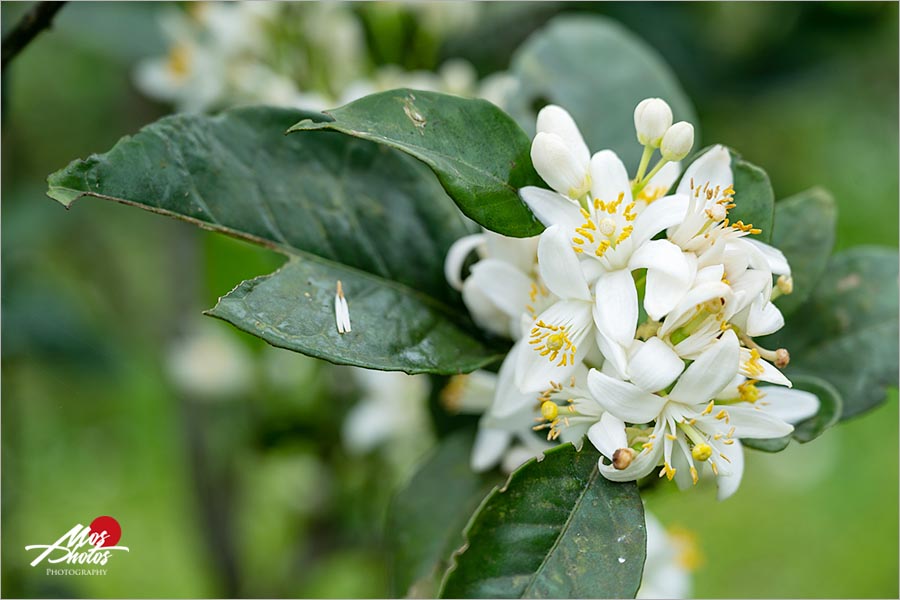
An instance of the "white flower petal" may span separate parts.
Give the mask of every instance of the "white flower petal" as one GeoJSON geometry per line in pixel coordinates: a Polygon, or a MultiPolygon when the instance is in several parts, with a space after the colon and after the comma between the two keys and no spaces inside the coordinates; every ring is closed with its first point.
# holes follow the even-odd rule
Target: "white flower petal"
{"type": "Polygon", "coordinates": [[[591,191],[593,198],[606,202],[615,202],[622,194],[624,206],[632,202],[631,183],[624,165],[617,155],[612,150],[604,150],[594,154],[590,159],[591,191]]]}
{"type": "MultiPolygon", "coordinates": [[[[599,462],[599,469],[602,475],[607,479],[613,481],[631,481],[639,479],[649,474],[659,464],[663,451],[663,443],[658,443],[653,446],[651,450],[642,450],[627,468],[622,470],[615,469],[611,464],[604,464],[601,458],[599,462]]],[[[662,436],[663,430],[662,424],[658,423],[654,428],[653,433],[658,437],[662,436]]]]}
{"type": "Polygon", "coordinates": [[[486,252],[484,254],[485,258],[497,259],[510,264],[518,270],[526,274],[531,272],[537,260],[537,251],[539,236],[535,236],[524,238],[513,238],[501,235],[485,229],[483,233],[486,252]]]}
{"type": "Polygon", "coordinates": [[[778,249],[772,246],[759,241],[747,238],[742,238],[746,243],[750,244],[760,251],[765,258],[769,269],[774,275],[790,275],[791,271],[789,263],[783,253],[778,249]]]}
{"type": "Polygon", "coordinates": [[[784,326],[784,318],[781,312],[772,302],[767,300],[764,296],[758,296],[756,301],[751,304],[746,325],[746,334],[752,337],[768,335],[777,331],[784,326]]]}
{"type": "Polygon", "coordinates": [[[749,378],[788,387],[792,387],[790,380],[785,376],[775,367],[770,363],[762,358],[758,358],[751,362],[751,351],[746,348],[740,348],[740,364],[739,373],[749,378]]]}
{"type": "Polygon", "coordinates": [[[549,289],[560,298],[590,301],[591,297],[589,289],[577,257],[572,248],[565,230],[559,226],[552,226],[542,233],[538,248],[538,254],[541,277],[549,289]]]}
{"type": "Polygon", "coordinates": [[[644,188],[646,194],[652,196],[658,196],[665,195],[676,181],[681,172],[681,162],[677,161],[666,163],[648,182],[644,188]]]}
{"type": "Polygon", "coordinates": [[[483,329],[502,336],[516,338],[514,329],[518,322],[511,323],[507,315],[497,307],[491,299],[480,287],[463,284],[462,297],[465,305],[476,324],[483,329]]]}
{"type": "MultiPolygon", "coordinates": [[[[660,320],[678,304],[691,287],[694,273],[691,268],[692,264],[679,247],[666,240],[656,240],[645,243],[633,253],[629,263],[629,269],[648,268],[644,303],[644,307],[648,315],[655,320],[660,320]]],[[[695,260],[693,264],[696,268],[695,260]]]]}
{"type": "Polygon", "coordinates": [[[764,411],[788,423],[796,424],[813,416],[819,411],[820,401],[815,394],[803,390],[791,389],[778,386],[759,386],[759,390],[766,395],[761,401],[765,404],[764,411]]]}
{"type": "Polygon", "coordinates": [[[683,324],[693,315],[696,306],[716,298],[730,298],[732,294],[731,288],[726,284],[719,282],[698,285],[691,289],[678,304],[667,316],[658,333],[659,337],[664,337],[683,324]]]}
{"type": "Polygon", "coordinates": [[[710,189],[714,189],[718,186],[722,191],[733,184],[733,176],[731,168],[731,158],[730,153],[724,146],[716,145],[693,162],[686,170],[677,189],[678,194],[690,195],[691,191],[690,187],[692,178],[695,186],[702,188],[708,183],[710,189]]]}
{"type": "Polygon", "coordinates": [[[771,288],[771,274],[766,271],[762,271],[753,269],[749,269],[742,274],[736,280],[732,281],[731,287],[735,295],[735,300],[730,307],[733,313],[738,313],[748,306],[751,302],[761,294],[765,294],[767,287],[771,288]]]}
{"type": "Polygon", "coordinates": [[[634,385],[605,375],[593,369],[588,374],[588,386],[595,400],[611,413],[626,422],[637,424],[650,422],[657,418],[663,407],[667,402],[667,398],[648,393],[634,385]]]}
{"type": "Polygon", "coordinates": [[[491,302],[511,319],[518,319],[526,309],[532,284],[532,280],[520,271],[507,263],[494,259],[485,259],[473,265],[470,277],[465,281],[464,287],[473,286],[478,287],[491,302]]]}
{"type": "Polygon", "coordinates": [[[688,195],[673,195],[660,198],[652,203],[640,212],[634,222],[634,229],[630,237],[637,247],[653,237],[658,233],[683,221],[688,207],[688,195]]]}
{"type": "Polygon", "coordinates": [[[629,379],[638,387],[648,392],[655,392],[665,389],[679,376],[684,369],[684,363],[674,351],[664,342],[656,337],[650,337],[637,351],[631,359],[628,366],[629,379]]]}
{"type": "Polygon", "coordinates": [[[536,403],[537,398],[534,393],[526,394],[521,393],[515,383],[516,366],[521,352],[530,352],[527,343],[527,338],[523,338],[514,345],[504,360],[497,375],[497,383],[493,403],[490,409],[490,414],[497,418],[506,418],[536,403]]]}
{"type": "Polygon", "coordinates": [[[444,265],[444,270],[445,278],[451,286],[459,292],[462,288],[463,284],[462,275],[462,268],[466,260],[473,250],[482,245],[485,237],[481,234],[474,234],[459,239],[451,245],[446,257],[444,265]]]}
{"type": "Polygon", "coordinates": [[[670,399],[687,404],[701,404],[707,402],[718,394],[734,377],[738,369],[739,353],[740,349],[738,339],[730,328],[723,334],[722,338],[701,354],[684,372],[670,394],[670,399]]]}
{"type": "Polygon", "coordinates": [[[606,411],[601,417],[599,421],[590,427],[587,433],[588,438],[598,451],[604,455],[611,460],[616,450],[627,446],[627,438],[625,428],[625,424],[622,420],[606,411]]]}
{"type": "Polygon", "coordinates": [[[594,313],[594,319],[599,330],[616,342],[625,347],[629,347],[634,337],[637,323],[638,313],[637,291],[630,270],[618,270],[604,274],[598,278],[595,289],[596,299],[594,313]]]}
{"type": "Polygon", "coordinates": [[[531,157],[535,169],[545,182],[551,187],[560,193],[571,197],[578,198],[588,192],[589,176],[584,164],[575,155],[562,138],[555,134],[538,132],[533,140],[531,150],[531,157]]]}
{"type": "Polygon", "coordinates": [[[476,472],[483,472],[489,470],[498,464],[512,439],[512,434],[507,431],[491,428],[479,427],[473,446],[470,462],[472,470],[476,472]]]}
{"type": "Polygon", "coordinates": [[[536,132],[552,133],[560,137],[578,160],[587,168],[590,157],[590,152],[574,120],[566,110],[556,105],[547,105],[538,112],[536,126],[536,132]]]}
{"type": "Polygon", "coordinates": [[[521,198],[539,221],[548,227],[555,225],[559,225],[565,228],[567,232],[572,231],[581,226],[585,220],[580,211],[580,207],[576,201],[553,191],[533,186],[523,187],[519,192],[521,198]]]}
{"type": "Polygon", "coordinates": [[[744,454],[740,441],[736,440],[734,444],[728,447],[726,454],[731,462],[729,464],[728,475],[720,467],[720,474],[716,477],[717,488],[717,497],[719,501],[725,500],[736,492],[740,484],[744,468],[744,454]]]}
{"type": "Polygon", "coordinates": [[[596,332],[596,339],[598,347],[605,360],[604,361],[602,371],[606,374],[622,379],[627,379],[627,358],[625,349],[602,332],[598,330],[596,332]]]}
{"type": "Polygon", "coordinates": [[[538,316],[532,329],[527,336],[523,337],[525,344],[519,353],[516,365],[516,383],[520,391],[524,393],[539,392],[547,389],[551,382],[565,382],[572,375],[589,350],[588,336],[593,329],[590,303],[579,301],[561,301],[554,304],[538,316]],[[570,353],[560,350],[559,354],[551,361],[552,354],[541,355],[543,343],[531,344],[535,340],[532,332],[541,330],[540,322],[559,327],[564,328],[569,340],[576,350],[572,359],[570,353]],[[563,354],[567,357],[563,365],[563,354]]]}
{"type": "Polygon", "coordinates": [[[729,417],[729,424],[735,428],[734,436],[738,438],[775,438],[787,435],[793,431],[793,426],[760,407],[747,403],[739,403],[725,409],[729,417]]]}

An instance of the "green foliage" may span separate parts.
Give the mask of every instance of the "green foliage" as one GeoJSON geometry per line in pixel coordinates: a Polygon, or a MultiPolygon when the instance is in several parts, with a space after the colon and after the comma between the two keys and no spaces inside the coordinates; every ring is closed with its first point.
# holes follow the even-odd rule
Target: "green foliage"
{"type": "Polygon", "coordinates": [[[633,124],[633,112],[638,102],[649,97],[661,97],[671,105],[675,120],[686,120],[695,124],[697,120],[691,103],[669,68],[654,49],[616,22],[597,16],[567,16],[554,19],[548,26],[532,35],[518,50],[512,60],[510,72],[517,78],[518,87],[508,99],[508,110],[529,134],[533,134],[537,111],[547,104],[559,104],[571,113],[592,151],[613,149],[632,170],[636,167],[642,150],[636,139],[633,124]]]}
{"type": "Polygon", "coordinates": [[[112,200],[176,218],[284,253],[292,258],[277,274],[243,283],[209,312],[276,345],[335,362],[388,370],[448,373],[471,370],[497,359],[494,351],[470,335],[459,297],[443,280],[442,263],[450,244],[471,231],[428,170],[414,160],[390,148],[335,134],[284,137],[285,128],[308,114],[270,107],[232,110],[215,117],[179,116],[165,118],[122,140],[110,152],[73,163],[49,177],[49,195],[66,206],[83,196],[112,200]],[[340,337],[334,325],[333,300],[337,279],[345,282],[355,331],[340,337]]]}
{"type": "Polygon", "coordinates": [[[392,595],[396,597],[436,597],[441,579],[453,551],[464,542],[462,532],[472,513],[491,489],[502,481],[498,473],[477,474],[471,468],[469,462],[474,436],[470,429],[456,432],[444,439],[432,455],[426,459],[408,483],[396,495],[390,507],[387,519],[387,533],[391,549],[392,595]]]}
{"type": "Polygon", "coordinates": [[[824,274],[834,245],[837,211],[832,195],[820,188],[813,188],[776,203],[774,229],[772,235],[772,244],[783,252],[791,266],[793,282],[793,292],[778,299],[776,303],[787,320],[811,295],[816,284],[824,274]]]}
{"type": "Polygon", "coordinates": [[[456,554],[442,585],[441,597],[457,598],[582,597],[634,597],[640,584],[646,549],[646,534],[641,500],[635,483],[613,483],[600,476],[597,466],[599,455],[588,443],[580,453],[569,443],[546,452],[542,461],[532,460],[511,475],[506,485],[493,491],[484,501],[465,530],[466,543],[456,554]]]}
{"type": "Polygon", "coordinates": [[[885,401],[888,387],[897,385],[898,369],[898,261],[896,251],[885,248],[861,246],[837,254],[829,260],[822,278],[806,303],[774,338],[774,342],[789,348],[792,356],[787,374],[792,377],[794,373],[815,375],[831,383],[840,393],[843,403],[842,419],[853,417],[885,401]]]}
{"type": "Polygon", "coordinates": [[[486,228],[511,237],[526,237],[538,234],[543,229],[517,195],[518,188],[542,184],[530,161],[530,140],[509,116],[489,102],[433,92],[399,89],[367,96],[345,106],[326,112],[335,120],[326,122],[305,119],[290,128],[290,132],[329,129],[396,148],[423,161],[435,172],[445,189],[465,214],[486,228]]]}
{"type": "Polygon", "coordinates": [[[732,150],[732,167],[734,178],[734,200],[735,208],[729,212],[729,218],[732,223],[742,221],[746,224],[751,224],[762,232],[752,237],[763,242],[769,242],[772,236],[774,221],[774,206],[775,198],[773,189],[768,176],[764,170],[744,160],[732,150]]]}

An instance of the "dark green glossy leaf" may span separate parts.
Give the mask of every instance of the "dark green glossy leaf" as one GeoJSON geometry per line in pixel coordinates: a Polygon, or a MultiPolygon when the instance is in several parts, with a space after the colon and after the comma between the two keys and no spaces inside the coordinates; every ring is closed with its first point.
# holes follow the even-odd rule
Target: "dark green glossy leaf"
{"type": "Polygon", "coordinates": [[[454,555],[454,563],[444,580],[440,596],[452,598],[508,598],[531,597],[569,598],[615,598],[634,597],[640,584],[646,549],[646,533],[641,500],[635,483],[614,483],[602,478],[597,467],[599,455],[588,443],[580,453],[569,443],[546,452],[543,461],[532,460],[512,474],[504,487],[493,491],[485,500],[466,528],[466,544],[454,555]]]}
{"type": "Polygon", "coordinates": [[[473,429],[456,432],[444,439],[430,457],[426,459],[408,483],[395,496],[388,513],[386,534],[390,545],[392,597],[436,597],[441,578],[448,565],[450,554],[463,543],[462,532],[471,515],[491,489],[503,481],[499,473],[476,474],[469,466],[474,437],[473,429]]]}
{"type": "Polygon", "coordinates": [[[777,305],[786,318],[796,311],[811,295],[816,284],[824,273],[834,245],[837,214],[835,202],[828,192],[820,188],[813,188],[776,203],[772,244],[783,252],[791,266],[793,282],[793,293],[778,298],[777,305]]]}
{"type": "Polygon", "coordinates": [[[729,211],[729,219],[733,222],[742,221],[746,224],[751,224],[756,228],[762,232],[751,238],[764,242],[770,242],[773,231],[774,221],[774,192],[767,174],[759,167],[744,160],[732,151],[732,168],[734,176],[734,198],[735,208],[729,211]]]}
{"type": "Polygon", "coordinates": [[[534,133],[537,110],[548,104],[559,104],[571,113],[592,151],[610,148],[616,151],[633,173],[642,152],[634,130],[633,113],[637,104],[647,97],[661,97],[671,105],[675,120],[686,120],[697,126],[697,121],[692,105],[671,71],[656,51],[641,39],[614,21],[599,16],[559,16],[527,40],[513,57],[510,70],[520,84],[507,100],[508,111],[530,135],[534,133]]]}
{"type": "Polygon", "coordinates": [[[898,261],[895,249],[875,247],[856,247],[831,257],[822,278],[807,302],[798,310],[779,333],[763,343],[770,347],[783,346],[791,351],[791,363],[786,371],[789,377],[795,373],[815,375],[831,383],[839,392],[843,403],[842,420],[851,417],[877,406],[886,399],[886,387],[898,385],[898,335],[898,261]]]}
{"type": "Polygon", "coordinates": [[[842,399],[837,389],[825,380],[812,375],[792,374],[792,381],[794,389],[804,390],[814,394],[819,398],[820,406],[816,414],[809,418],[796,424],[793,433],[780,438],[760,439],[742,439],[743,446],[770,452],[777,452],[786,448],[792,438],[802,443],[811,441],[821,435],[826,430],[838,422],[842,412],[842,399]]]}
{"type": "Polygon", "coordinates": [[[390,148],[335,134],[284,137],[284,129],[307,113],[273,108],[245,108],[226,112],[218,116],[177,116],[165,118],[120,141],[110,152],[75,162],[49,177],[49,195],[67,206],[82,196],[116,201],[180,219],[284,253],[293,258],[278,274],[242,283],[210,312],[273,344],[335,362],[390,370],[452,372],[470,370],[494,360],[494,352],[468,333],[459,296],[443,281],[442,264],[449,245],[470,230],[430,171],[415,160],[390,148]],[[333,301],[337,279],[344,280],[355,331],[340,338],[334,323],[333,301]]]}
{"type": "Polygon", "coordinates": [[[431,167],[446,190],[465,214],[488,229],[513,237],[535,236],[543,229],[518,196],[518,189],[528,185],[543,185],[530,160],[530,140],[509,116],[489,102],[433,92],[399,89],[371,95],[326,113],[335,120],[319,123],[308,118],[292,126],[288,131],[332,130],[393,147],[414,156],[431,167]]]}

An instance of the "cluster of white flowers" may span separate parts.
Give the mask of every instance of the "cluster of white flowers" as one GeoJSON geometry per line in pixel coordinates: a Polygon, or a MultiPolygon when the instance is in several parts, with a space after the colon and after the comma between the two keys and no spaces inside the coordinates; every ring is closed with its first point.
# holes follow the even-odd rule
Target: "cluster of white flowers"
{"type": "Polygon", "coordinates": [[[752,339],[781,329],[784,319],[772,300],[791,289],[790,268],[781,251],[749,237],[761,232],[750,224],[728,219],[735,193],[730,151],[715,145],[692,162],[682,176],[680,163],[693,147],[693,126],[684,122],[672,124],[672,110],[661,98],[641,101],[634,114],[638,140],[645,148],[634,178],[611,149],[591,154],[570,114],[556,105],[540,110],[531,152],[534,167],[553,190],[527,186],[519,195],[546,228],[536,239],[510,240],[487,233],[460,239],[447,255],[447,279],[460,289],[476,324],[516,340],[500,370],[473,455],[473,466],[486,469],[497,463],[514,438],[535,449],[533,428],[547,433],[547,439],[580,443],[585,434],[601,453],[600,471],[614,481],[638,480],[661,466],[659,474],[687,488],[705,474],[715,475],[721,499],[737,489],[743,472],[742,438],[775,438],[791,433],[793,425],[818,411],[818,399],[810,393],[789,389],[792,383],[779,371],[790,361],[786,349],[766,350],[752,339]],[[482,257],[465,280],[460,280],[464,259],[477,246],[482,257]],[[658,149],[662,158],[648,171],[651,158],[658,149]]]}
{"type": "MultiPolygon", "coordinates": [[[[363,25],[348,3],[196,2],[182,10],[168,7],[160,13],[160,26],[170,45],[168,55],[146,59],[137,65],[134,76],[137,87],[150,97],[175,104],[181,112],[202,112],[243,104],[264,104],[314,110],[323,110],[340,106],[372,93],[403,87],[443,92],[470,97],[479,96],[498,103],[505,96],[511,80],[506,74],[497,74],[479,82],[474,67],[463,59],[448,60],[436,71],[407,71],[396,65],[387,65],[371,70],[363,25]]],[[[467,3],[430,3],[408,6],[425,30],[437,36],[443,32],[438,25],[459,24],[474,17],[478,6],[467,3]]]]}

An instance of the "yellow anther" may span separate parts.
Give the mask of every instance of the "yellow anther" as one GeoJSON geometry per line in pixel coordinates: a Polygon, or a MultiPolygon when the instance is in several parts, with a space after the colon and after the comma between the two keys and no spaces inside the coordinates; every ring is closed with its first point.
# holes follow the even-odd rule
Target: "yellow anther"
{"type": "Polygon", "coordinates": [[[746,371],[751,375],[756,376],[762,374],[764,371],[764,367],[760,363],[761,356],[756,348],[750,349],[750,359],[745,364],[746,371]]]}
{"type": "Polygon", "coordinates": [[[725,409],[721,409],[715,416],[716,420],[723,420],[723,418],[727,424],[729,422],[729,418],[728,414],[725,409]]]}
{"type": "Polygon", "coordinates": [[[703,416],[711,414],[714,408],[715,402],[716,401],[710,401],[706,408],[704,410],[701,414],[703,416]]]}
{"type": "Polygon", "coordinates": [[[664,474],[670,482],[673,479],[677,471],[678,470],[674,468],[666,462],[660,474],[661,478],[664,474]]]}
{"type": "Polygon", "coordinates": [[[693,482],[694,486],[695,485],[697,484],[699,479],[697,469],[692,465],[690,468],[690,472],[693,482]]]}
{"type": "Polygon", "coordinates": [[[710,445],[705,443],[701,444],[698,444],[693,447],[691,453],[694,459],[698,461],[703,462],[707,460],[711,457],[712,453],[712,449],[710,445]]]}
{"type": "Polygon", "coordinates": [[[750,379],[739,385],[738,390],[740,401],[753,403],[765,395],[756,387],[756,380],[750,379]]]}
{"type": "Polygon", "coordinates": [[[554,402],[548,400],[543,402],[541,406],[541,413],[544,419],[548,421],[552,421],[556,419],[558,415],[558,405],[554,402]]]}
{"type": "Polygon", "coordinates": [[[678,438],[674,435],[666,432],[665,437],[671,441],[674,441],[678,438]]]}

